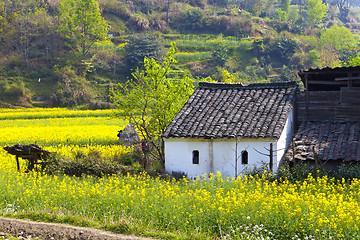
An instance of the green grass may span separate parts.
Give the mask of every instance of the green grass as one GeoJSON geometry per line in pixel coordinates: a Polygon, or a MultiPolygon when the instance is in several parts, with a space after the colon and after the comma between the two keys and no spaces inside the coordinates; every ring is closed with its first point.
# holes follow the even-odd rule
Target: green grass
{"type": "Polygon", "coordinates": [[[188,53],[182,52],[184,53],[179,53],[175,54],[175,59],[180,63],[185,63],[190,62],[207,59],[210,58],[212,53],[210,52],[198,52],[188,53]]]}

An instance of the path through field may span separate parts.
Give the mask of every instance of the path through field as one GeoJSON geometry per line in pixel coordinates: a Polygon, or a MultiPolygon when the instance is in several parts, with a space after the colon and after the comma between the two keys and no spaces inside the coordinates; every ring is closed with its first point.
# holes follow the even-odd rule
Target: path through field
{"type": "Polygon", "coordinates": [[[36,238],[46,240],[52,239],[59,240],[65,240],[63,239],[72,240],[126,240],[152,240],[150,239],[111,233],[95,229],[78,227],[62,224],[50,223],[36,222],[32,221],[0,217],[0,233],[9,234],[15,237],[22,236],[23,238],[36,239],[36,238]]]}

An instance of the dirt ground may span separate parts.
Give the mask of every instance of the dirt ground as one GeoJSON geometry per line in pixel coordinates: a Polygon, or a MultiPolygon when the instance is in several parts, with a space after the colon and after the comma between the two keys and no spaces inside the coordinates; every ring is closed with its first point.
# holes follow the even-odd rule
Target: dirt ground
{"type": "Polygon", "coordinates": [[[52,239],[59,240],[123,240],[152,240],[150,239],[111,233],[95,229],[78,227],[63,224],[49,223],[36,222],[25,220],[6,218],[0,217],[0,238],[6,238],[10,234],[11,236],[28,239],[39,239],[48,240],[52,239]]]}

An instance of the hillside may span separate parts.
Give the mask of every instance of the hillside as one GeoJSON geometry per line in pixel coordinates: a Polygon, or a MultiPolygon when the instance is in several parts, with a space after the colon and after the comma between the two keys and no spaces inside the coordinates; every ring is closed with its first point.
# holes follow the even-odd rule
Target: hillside
{"type": "Polygon", "coordinates": [[[359,6],[352,1],[329,0],[325,3],[321,0],[292,1],[286,0],[240,0],[191,0],[187,1],[167,0],[138,0],[134,1],[116,0],[84,0],[77,6],[85,15],[81,17],[67,4],[76,4],[75,0],[35,0],[19,1],[1,0],[0,5],[0,58],[1,62],[0,79],[0,105],[4,107],[23,106],[56,106],[94,108],[109,108],[109,92],[119,83],[123,83],[131,78],[131,72],[142,65],[143,56],[146,56],[161,60],[172,42],[176,42],[177,52],[175,57],[178,62],[175,76],[186,74],[198,80],[209,77],[217,81],[228,81],[234,79],[238,82],[266,82],[297,80],[297,71],[304,68],[331,67],[355,57],[359,49],[360,17],[359,6]]]}

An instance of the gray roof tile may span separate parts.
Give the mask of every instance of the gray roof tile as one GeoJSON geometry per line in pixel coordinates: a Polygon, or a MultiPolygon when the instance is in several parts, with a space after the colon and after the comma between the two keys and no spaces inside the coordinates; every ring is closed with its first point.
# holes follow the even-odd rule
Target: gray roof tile
{"type": "Polygon", "coordinates": [[[175,137],[190,138],[279,138],[286,121],[286,120],[293,106],[297,89],[297,85],[293,82],[283,83],[252,84],[245,86],[241,84],[208,83],[202,82],[172,122],[170,123],[163,136],[167,138],[175,137]]]}
{"type": "Polygon", "coordinates": [[[318,155],[319,159],[324,161],[335,160],[356,161],[360,161],[360,121],[328,120],[326,121],[307,121],[302,124],[296,134],[293,142],[295,147],[294,146],[295,153],[293,158],[293,149],[290,147],[286,154],[286,159],[291,161],[294,157],[297,160],[314,160],[314,151],[318,155]]]}

